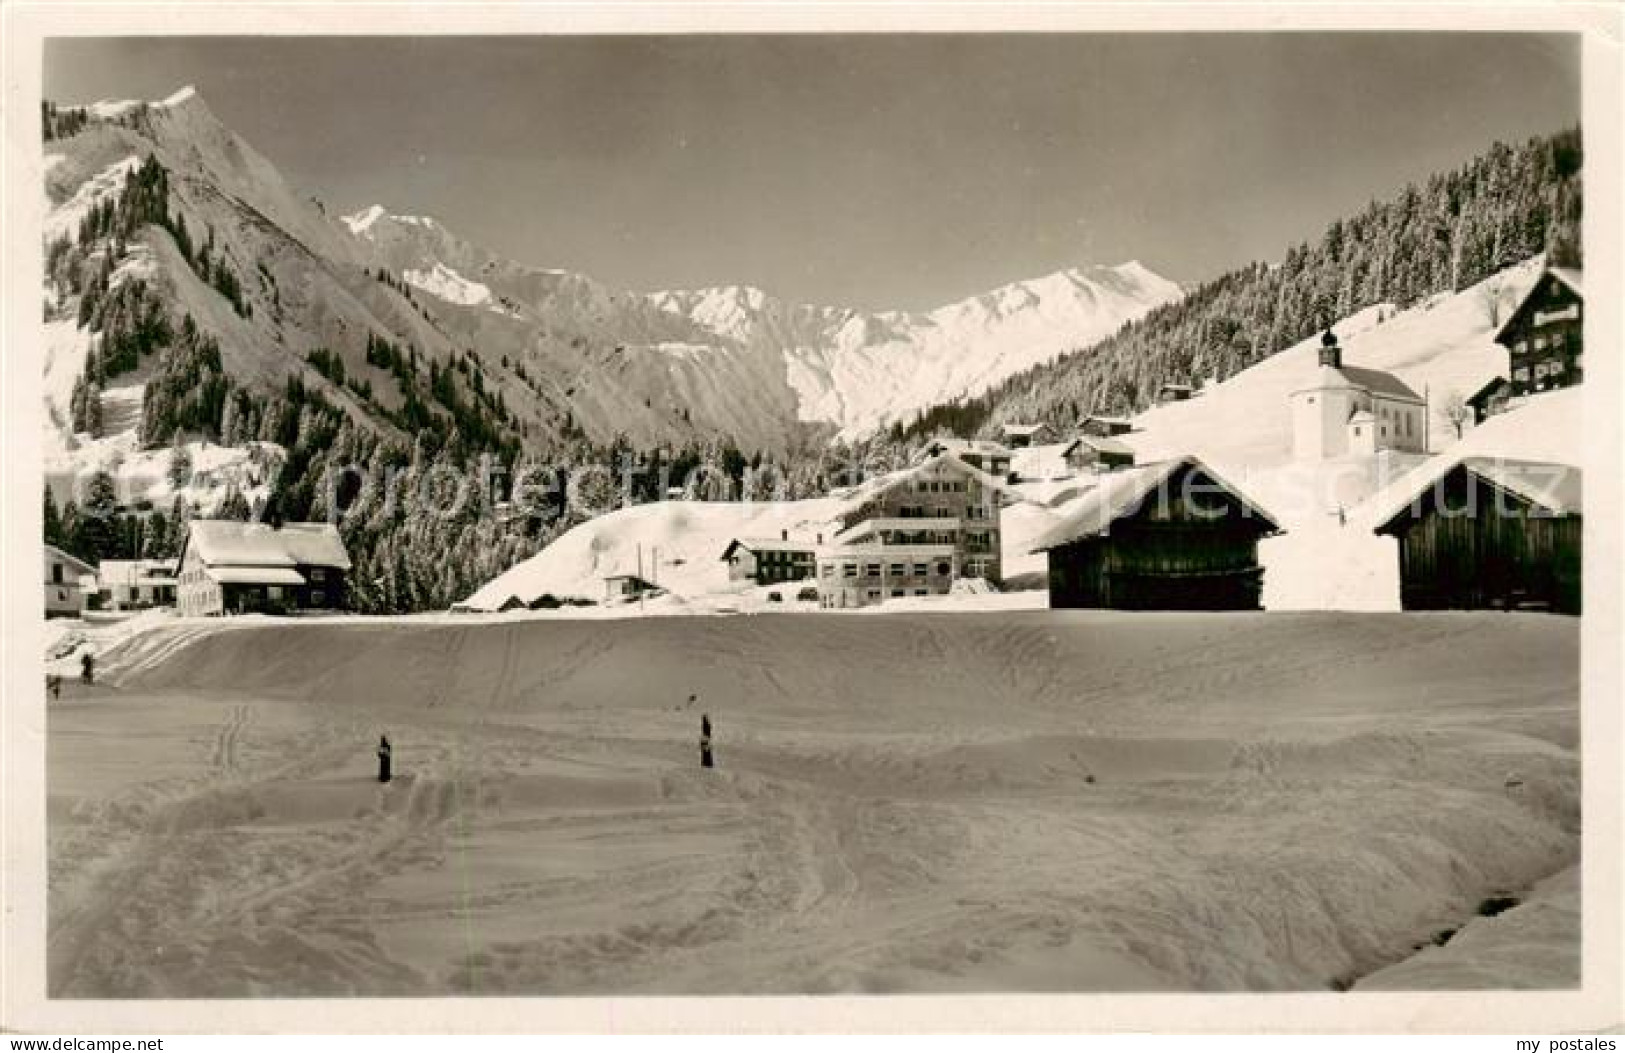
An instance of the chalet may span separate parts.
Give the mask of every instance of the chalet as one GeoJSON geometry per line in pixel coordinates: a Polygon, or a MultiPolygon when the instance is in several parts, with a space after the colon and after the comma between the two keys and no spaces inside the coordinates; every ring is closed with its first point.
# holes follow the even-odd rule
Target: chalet
{"type": "Polygon", "coordinates": [[[175,559],[143,559],[139,560],[103,560],[99,576],[100,593],[103,607],[112,610],[134,610],[175,605],[177,584],[175,559]]]}
{"type": "Polygon", "coordinates": [[[96,592],[96,568],[54,546],[47,544],[44,548],[44,596],[46,617],[77,617],[85,610],[87,595],[96,592]]]}
{"type": "Polygon", "coordinates": [[[1119,440],[1086,434],[1079,437],[1065,447],[1063,454],[1066,464],[1075,471],[1090,471],[1094,472],[1109,471],[1133,466],[1135,462],[1135,452],[1119,440]]]}
{"type": "Polygon", "coordinates": [[[618,573],[604,576],[606,602],[631,601],[658,594],[663,591],[659,586],[636,574],[630,573],[618,573]]]}
{"type": "Polygon", "coordinates": [[[1109,474],[1075,502],[1060,509],[1060,520],[1033,548],[1048,555],[1050,607],[1194,610],[1244,610],[1260,608],[1263,570],[1257,559],[1257,540],[1281,530],[1272,518],[1200,460],[1190,456],[1109,474]]]}
{"type": "Polygon", "coordinates": [[[1195,392],[1192,386],[1188,384],[1170,382],[1162,384],[1158,391],[1156,398],[1157,405],[1190,400],[1195,392]]]}
{"type": "Polygon", "coordinates": [[[1579,384],[1583,381],[1583,293],[1581,271],[1549,265],[1496,335],[1495,340],[1508,350],[1511,398],[1579,384]]]}
{"type": "Polygon", "coordinates": [[[1004,444],[1012,450],[1025,448],[1040,444],[1052,438],[1051,431],[1048,425],[1044,423],[1035,424],[1005,424],[1002,429],[1004,444]]]}
{"type": "Polygon", "coordinates": [[[921,457],[922,462],[948,453],[970,467],[1001,480],[1007,480],[1011,469],[1012,457],[1010,450],[1001,444],[984,440],[966,440],[954,438],[935,439],[927,446],[921,457]]]}
{"type": "Polygon", "coordinates": [[[1133,431],[1133,423],[1129,418],[1095,415],[1087,415],[1079,423],[1079,430],[1081,434],[1105,438],[1112,438],[1133,431]]]}
{"type": "Polygon", "coordinates": [[[346,605],[346,579],[352,564],[335,525],[324,523],[260,523],[231,520],[193,520],[178,558],[177,605],[180,614],[191,616],[254,612],[283,613],[301,610],[337,610],[346,605]]]}
{"type": "Polygon", "coordinates": [[[732,539],[720,558],[728,564],[729,579],[733,581],[753,581],[760,586],[810,578],[816,573],[816,545],[788,540],[788,532],[781,532],[779,539],[743,538],[732,539]]]}
{"type": "Polygon", "coordinates": [[[1507,407],[1511,396],[1512,389],[1510,381],[1505,377],[1497,376],[1487,382],[1464,400],[1473,413],[1473,425],[1481,424],[1489,417],[1504,411],[1507,407]]]}
{"type": "Polygon", "coordinates": [[[1581,598],[1582,474],[1579,468],[1559,464],[1470,456],[1447,462],[1411,481],[1396,501],[1383,506],[1375,515],[1375,533],[1397,538],[1402,607],[1407,610],[1468,609],[1531,609],[1580,614],[1581,598]]]}
{"type": "Polygon", "coordinates": [[[1388,449],[1423,453],[1426,441],[1426,401],[1395,375],[1379,370],[1345,365],[1336,336],[1329,329],[1322,338],[1317,368],[1289,398],[1292,416],[1294,456],[1300,460],[1315,461],[1350,455],[1369,454],[1388,449]]]}
{"type": "Polygon", "coordinates": [[[863,607],[902,597],[946,594],[960,578],[981,579],[996,586],[1001,579],[1000,503],[1013,493],[1000,475],[996,477],[966,463],[953,453],[942,452],[913,467],[880,478],[860,488],[837,518],[841,531],[817,556],[820,606],[827,608],[863,607]]]}

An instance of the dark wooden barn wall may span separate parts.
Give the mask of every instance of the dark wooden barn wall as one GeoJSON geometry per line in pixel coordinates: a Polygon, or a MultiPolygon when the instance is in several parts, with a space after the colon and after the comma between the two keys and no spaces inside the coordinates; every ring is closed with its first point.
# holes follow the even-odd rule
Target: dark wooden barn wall
{"type": "Polygon", "coordinates": [[[1498,492],[1474,476],[1459,471],[1446,478],[1442,494],[1442,513],[1437,498],[1431,498],[1425,510],[1399,537],[1402,606],[1408,610],[1515,608],[1521,606],[1578,614],[1581,606],[1581,517],[1543,515],[1524,502],[1498,492]]]}

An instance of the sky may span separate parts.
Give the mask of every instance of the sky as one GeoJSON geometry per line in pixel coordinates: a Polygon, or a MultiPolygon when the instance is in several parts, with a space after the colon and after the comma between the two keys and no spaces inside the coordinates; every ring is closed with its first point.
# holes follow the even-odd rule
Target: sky
{"type": "Polygon", "coordinates": [[[47,41],[44,94],[61,103],[164,97],[190,82],[219,117],[276,163],[293,185],[348,213],[378,202],[393,212],[433,216],[464,237],[522,263],[575,270],[635,291],[750,283],[794,302],[921,310],[1064,268],[1137,260],[1174,281],[1200,281],[1252,260],[1274,260],[1336,218],[1471,158],[1495,140],[1514,141],[1579,123],[1580,63],[1577,37],[1473,33],[1055,34],[430,38],[110,38],[47,41]]]}

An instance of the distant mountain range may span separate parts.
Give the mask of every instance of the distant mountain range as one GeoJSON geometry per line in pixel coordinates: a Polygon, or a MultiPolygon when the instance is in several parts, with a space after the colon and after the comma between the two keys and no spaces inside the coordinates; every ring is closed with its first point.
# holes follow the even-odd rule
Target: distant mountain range
{"type": "MultiPolygon", "coordinates": [[[[216,118],[200,95],[188,87],[161,102],[107,102],[53,112],[45,145],[46,237],[74,239],[91,213],[119,194],[139,164],[152,157],[166,170],[171,224],[134,230],[112,282],[139,276],[176,325],[185,314],[218,339],[225,373],[241,388],[278,391],[294,376],[382,431],[400,430],[405,380],[367,352],[371,339],[384,340],[444,369],[472,355],[498,424],[536,452],[571,434],[602,443],[623,432],[638,447],[724,435],[743,449],[784,449],[809,438],[858,437],[936,404],[976,394],[1024,370],[1094,344],[1154,308],[1181,298],[1182,289],[1137,263],[1075,269],[1012,284],[929,312],[878,312],[787,303],[749,285],[647,293],[612,288],[585,275],[506,260],[456,235],[437,220],[373,207],[342,218],[289,185],[274,164],[216,118]],[[176,234],[180,226],[234,277],[228,283],[202,281],[176,234]]],[[[71,297],[57,288],[47,298],[62,308],[71,297]]],[[[68,419],[67,406],[51,406],[57,422],[68,419]]],[[[74,362],[52,362],[59,375],[74,362]]]]}

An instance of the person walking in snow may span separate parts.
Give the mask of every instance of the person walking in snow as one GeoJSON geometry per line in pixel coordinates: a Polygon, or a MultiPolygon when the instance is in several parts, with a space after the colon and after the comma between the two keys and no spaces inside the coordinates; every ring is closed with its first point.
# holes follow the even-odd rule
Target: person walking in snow
{"type": "Polygon", "coordinates": [[[703,768],[714,768],[711,740],[712,730],[708,715],[702,713],[700,745],[700,761],[703,768]]]}
{"type": "Polygon", "coordinates": [[[92,653],[86,652],[81,659],[81,679],[84,684],[89,685],[94,684],[94,657],[92,653]]]}
{"type": "Polygon", "coordinates": [[[378,780],[381,784],[390,782],[392,777],[392,748],[387,736],[381,736],[379,745],[377,749],[377,754],[379,765],[378,780]]]}

